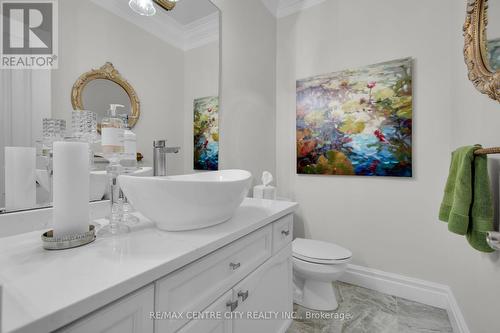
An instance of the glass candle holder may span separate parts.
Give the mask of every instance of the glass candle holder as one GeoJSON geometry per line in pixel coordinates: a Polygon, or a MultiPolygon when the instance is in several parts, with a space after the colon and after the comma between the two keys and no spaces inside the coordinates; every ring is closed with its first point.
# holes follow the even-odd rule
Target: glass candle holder
{"type": "Polygon", "coordinates": [[[90,143],[94,143],[97,138],[97,115],[95,112],[86,110],[77,110],[72,112],[72,120],[71,127],[72,135],[90,143]]]}
{"type": "Polygon", "coordinates": [[[43,141],[44,145],[48,145],[51,148],[54,141],[61,141],[64,139],[66,130],[66,121],[62,119],[47,118],[43,118],[43,141]]]}
{"type": "Polygon", "coordinates": [[[97,130],[97,115],[95,112],[86,110],[77,110],[72,112],[71,129],[72,136],[80,141],[89,143],[89,164],[92,170],[93,169],[94,163],[94,153],[92,149],[92,144],[96,142],[98,137],[97,130]]]}

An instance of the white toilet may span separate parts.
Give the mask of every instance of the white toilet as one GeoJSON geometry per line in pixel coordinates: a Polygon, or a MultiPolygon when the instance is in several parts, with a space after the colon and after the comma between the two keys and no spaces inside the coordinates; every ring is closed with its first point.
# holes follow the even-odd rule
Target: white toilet
{"type": "Polygon", "coordinates": [[[353,254],[348,250],[332,243],[308,239],[296,238],[293,242],[293,269],[294,291],[294,303],[313,310],[330,311],[337,309],[338,304],[332,283],[338,279],[345,271],[353,254]]]}

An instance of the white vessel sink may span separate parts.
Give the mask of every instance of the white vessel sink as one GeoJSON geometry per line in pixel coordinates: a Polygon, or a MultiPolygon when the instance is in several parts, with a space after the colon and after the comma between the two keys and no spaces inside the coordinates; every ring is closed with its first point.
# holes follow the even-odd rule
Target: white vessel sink
{"type": "Polygon", "coordinates": [[[252,173],[242,170],[224,170],[186,175],[159,177],[135,177],[124,175],[118,177],[120,186],[129,200],[135,208],[148,218],[157,224],[158,228],[170,231],[191,230],[203,228],[224,222],[231,218],[246,196],[251,185],[252,173]]]}

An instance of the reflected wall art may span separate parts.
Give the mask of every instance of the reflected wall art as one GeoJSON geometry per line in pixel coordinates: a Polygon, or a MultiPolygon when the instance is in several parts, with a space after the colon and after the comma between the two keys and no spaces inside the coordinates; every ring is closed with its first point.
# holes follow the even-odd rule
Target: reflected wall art
{"type": "Polygon", "coordinates": [[[354,69],[298,80],[296,87],[297,98],[296,125],[297,174],[376,176],[412,177],[412,58],[406,58],[354,69]]]}
{"type": "Polygon", "coordinates": [[[490,40],[488,42],[488,49],[490,61],[490,67],[495,70],[499,70],[500,68],[500,38],[496,39],[490,40]]]}
{"type": "Polygon", "coordinates": [[[219,150],[219,138],[218,115],[219,104],[218,97],[206,97],[202,98],[194,99],[194,170],[218,170],[219,150]]]}

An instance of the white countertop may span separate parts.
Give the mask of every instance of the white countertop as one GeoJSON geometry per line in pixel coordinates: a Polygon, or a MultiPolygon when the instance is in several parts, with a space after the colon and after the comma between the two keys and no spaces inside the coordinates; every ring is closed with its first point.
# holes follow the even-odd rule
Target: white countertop
{"type": "Polygon", "coordinates": [[[145,220],[129,234],[113,238],[99,238],[91,244],[73,249],[58,251],[46,251],[41,247],[40,231],[0,238],[0,284],[3,288],[1,322],[3,333],[18,332],[28,333],[33,332],[39,333],[48,332],[63,326],[174,271],[179,268],[281,217],[293,212],[297,205],[292,202],[260,200],[247,198],[230,221],[212,227],[193,231],[175,232],[166,232],[153,227],[151,222],[145,220]]]}

